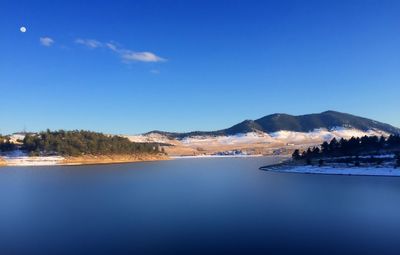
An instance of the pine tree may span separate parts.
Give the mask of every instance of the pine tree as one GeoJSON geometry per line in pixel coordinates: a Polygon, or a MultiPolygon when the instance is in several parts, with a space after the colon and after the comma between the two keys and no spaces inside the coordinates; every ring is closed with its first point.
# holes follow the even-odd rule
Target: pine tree
{"type": "Polygon", "coordinates": [[[318,157],[320,153],[320,151],[319,147],[314,147],[312,151],[313,158],[314,157],[318,157]]]}
{"type": "Polygon", "coordinates": [[[297,149],[293,152],[292,157],[294,160],[298,160],[302,158],[301,157],[299,149],[297,149]]]}
{"type": "Polygon", "coordinates": [[[330,147],[327,141],[326,142],[325,140],[321,146],[322,152],[324,155],[328,155],[330,151],[330,147]]]}
{"type": "Polygon", "coordinates": [[[334,152],[338,149],[339,145],[339,144],[336,138],[333,138],[330,143],[329,146],[329,150],[330,152],[334,152]]]}

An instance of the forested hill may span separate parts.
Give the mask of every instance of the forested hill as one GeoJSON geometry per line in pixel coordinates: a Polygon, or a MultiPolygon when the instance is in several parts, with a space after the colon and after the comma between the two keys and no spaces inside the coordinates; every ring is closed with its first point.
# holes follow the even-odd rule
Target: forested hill
{"type": "Polygon", "coordinates": [[[275,114],[263,117],[255,121],[265,132],[275,132],[281,130],[286,130],[300,132],[307,132],[319,128],[323,128],[330,129],[338,127],[348,128],[352,128],[364,131],[371,130],[371,129],[380,130],[390,134],[400,134],[400,129],[392,126],[388,124],[365,118],[345,113],[333,111],[327,111],[321,113],[295,116],[284,114],[275,114]]]}
{"type": "MultiPolygon", "coordinates": [[[[157,143],[134,143],[123,137],[112,135],[114,136],[88,131],[79,130],[73,131],[63,131],[65,130],[53,131],[48,130],[37,134],[30,134],[26,135],[21,145],[19,145],[19,149],[23,150],[33,155],[57,155],[70,156],[93,155],[106,155],[127,154],[150,153],[155,154],[161,152],[157,143]]],[[[10,145],[6,138],[0,142],[0,149],[1,151],[17,149],[15,145],[10,145]]]]}
{"type": "Polygon", "coordinates": [[[379,130],[391,134],[400,134],[400,129],[385,123],[349,114],[333,111],[328,111],[320,113],[295,116],[287,114],[281,114],[279,113],[266,116],[256,120],[246,120],[229,128],[221,130],[208,132],[198,131],[186,133],[176,133],[157,131],[149,132],[152,133],[158,133],[175,138],[182,138],[190,136],[204,136],[233,135],[240,133],[245,133],[257,131],[268,133],[276,132],[282,130],[300,132],[308,132],[316,129],[323,128],[328,130],[339,127],[346,128],[352,128],[364,131],[371,130],[379,130]]]}

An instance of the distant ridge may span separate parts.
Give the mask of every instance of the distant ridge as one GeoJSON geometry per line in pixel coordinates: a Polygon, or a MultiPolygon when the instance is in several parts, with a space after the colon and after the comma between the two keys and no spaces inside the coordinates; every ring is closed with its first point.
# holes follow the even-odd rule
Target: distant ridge
{"type": "Polygon", "coordinates": [[[178,133],[158,131],[152,131],[146,134],[154,133],[161,134],[171,138],[183,138],[193,136],[210,136],[233,135],[240,133],[259,132],[271,133],[284,130],[286,131],[303,132],[307,132],[322,128],[330,130],[340,127],[357,129],[362,131],[377,130],[392,134],[400,134],[400,129],[388,124],[365,118],[345,113],[334,111],[324,111],[326,112],[296,116],[282,113],[277,113],[265,116],[256,120],[246,120],[235,125],[229,128],[216,131],[197,131],[185,133],[178,133]]]}

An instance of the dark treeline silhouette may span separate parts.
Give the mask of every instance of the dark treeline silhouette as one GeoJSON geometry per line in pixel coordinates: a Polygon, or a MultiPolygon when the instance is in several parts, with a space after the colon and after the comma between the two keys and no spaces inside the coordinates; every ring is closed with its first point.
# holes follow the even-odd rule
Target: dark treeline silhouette
{"type": "Polygon", "coordinates": [[[317,147],[309,148],[301,153],[299,150],[295,150],[292,155],[293,159],[299,160],[304,159],[308,160],[317,158],[330,157],[356,156],[369,155],[376,155],[386,153],[394,153],[398,155],[400,151],[400,135],[392,135],[387,138],[383,137],[371,136],[366,136],[359,138],[353,137],[349,139],[340,139],[339,141],[334,137],[329,143],[325,142],[317,147]]]}
{"type": "Polygon", "coordinates": [[[139,153],[161,153],[158,143],[135,143],[126,138],[120,136],[110,135],[88,131],[79,130],[71,131],[63,131],[65,130],[53,131],[47,130],[47,131],[32,135],[25,135],[21,149],[30,153],[30,155],[58,155],[69,156],[92,155],[132,154],[139,153]]]}

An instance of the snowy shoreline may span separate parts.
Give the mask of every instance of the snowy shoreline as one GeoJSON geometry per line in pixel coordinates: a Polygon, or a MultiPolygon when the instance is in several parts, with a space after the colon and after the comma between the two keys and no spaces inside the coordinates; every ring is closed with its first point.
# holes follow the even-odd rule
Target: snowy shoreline
{"type": "Polygon", "coordinates": [[[60,156],[44,156],[36,157],[24,156],[20,156],[18,157],[2,157],[6,164],[6,166],[44,166],[61,165],[65,158],[60,156]]]}
{"type": "Polygon", "coordinates": [[[6,154],[0,155],[1,158],[5,164],[5,166],[45,166],[58,165],[62,163],[65,159],[64,157],[58,156],[30,156],[26,153],[20,150],[17,150],[9,152],[6,154]]]}
{"type": "Polygon", "coordinates": [[[259,169],[273,172],[286,173],[309,174],[337,175],[363,176],[381,176],[396,177],[400,177],[400,168],[386,167],[333,167],[325,166],[321,167],[315,166],[294,166],[277,165],[273,166],[264,166],[259,169]]]}
{"type": "Polygon", "coordinates": [[[112,164],[128,163],[149,161],[164,160],[170,159],[164,155],[144,155],[140,154],[136,155],[96,155],[98,156],[89,155],[73,157],[66,157],[54,155],[55,156],[30,156],[26,153],[22,151],[16,150],[9,153],[5,155],[0,155],[0,166],[13,167],[38,166],[70,166],[89,165],[112,164]]]}
{"type": "MultiPolygon", "coordinates": [[[[65,157],[57,156],[37,156],[33,157],[25,155],[13,155],[11,156],[3,156],[1,157],[6,164],[2,166],[72,166],[90,164],[106,164],[103,162],[90,162],[88,163],[84,161],[78,162],[69,162],[65,157]]],[[[261,157],[265,155],[209,155],[187,156],[172,156],[168,158],[174,160],[185,159],[196,159],[219,158],[244,158],[261,157]]],[[[140,162],[141,160],[135,160],[130,161],[116,161],[113,163],[119,163],[140,162]]],[[[105,162],[110,164],[114,162],[105,162]]],[[[150,161],[148,160],[142,160],[145,161],[150,161]]]]}
{"type": "Polygon", "coordinates": [[[169,158],[174,159],[188,159],[205,158],[244,158],[259,157],[266,156],[261,154],[257,154],[255,155],[206,155],[188,156],[172,156],[169,158]]]}

